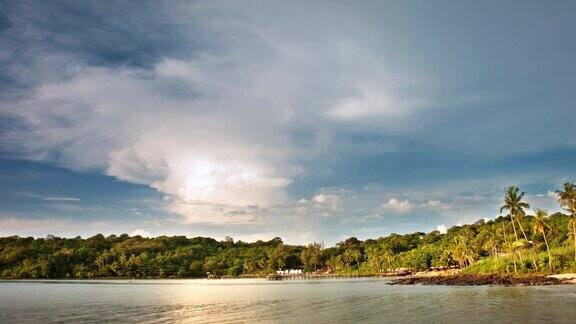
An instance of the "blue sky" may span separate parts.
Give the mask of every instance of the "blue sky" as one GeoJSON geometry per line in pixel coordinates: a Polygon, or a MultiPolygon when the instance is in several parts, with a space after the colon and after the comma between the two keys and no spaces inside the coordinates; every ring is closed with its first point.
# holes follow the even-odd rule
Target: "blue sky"
{"type": "Polygon", "coordinates": [[[486,1],[468,4],[460,1],[341,1],[241,1],[109,1],[4,1],[0,5],[0,235],[68,236],[135,232],[150,235],[227,236],[250,241],[280,236],[292,243],[323,241],[329,245],[351,236],[374,238],[394,232],[427,231],[496,216],[505,185],[519,185],[533,206],[557,211],[551,191],[574,177],[576,157],[575,107],[576,47],[574,40],[576,5],[571,1],[486,1]]]}

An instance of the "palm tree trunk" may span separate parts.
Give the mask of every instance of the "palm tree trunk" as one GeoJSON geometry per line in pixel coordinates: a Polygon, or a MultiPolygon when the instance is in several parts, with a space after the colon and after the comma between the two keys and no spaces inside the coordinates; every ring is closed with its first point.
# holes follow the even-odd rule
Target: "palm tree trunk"
{"type": "MultiPolygon", "coordinates": [[[[505,243],[507,246],[508,242],[507,235],[505,226],[504,222],[504,218],[502,218],[501,225],[502,223],[503,234],[505,243]]],[[[514,264],[515,273],[517,272],[516,270],[516,266],[514,258],[514,256],[512,256],[514,264]]],[[[508,272],[508,263],[507,261],[506,272],[508,272]]]]}
{"type": "Polygon", "coordinates": [[[518,241],[518,237],[514,221],[514,217],[511,215],[510,214],[512,225],[513,225],[513,229],[516,241],[518,241]]]}
{"type": "Polygon", "coordinates": [[[515,261],[516,256],[516,252],[514,250],[513,253],[513,259],[514,271],[516,275],[518,274],[517,272],[516,259],[515,261]]]}
{"type": "MultiPolygon", "coordinates": [[[[511,213],[510,218],[511,216],[511,220],[513,227],[514,233],[516,241],[518,241],[518,237],[514,221],[515,219],[513,215],[511,213]]],[[[522,266],[524,265],[521,250],[518,254],[518,258],[521,265],[522,266]]]]}
{"type": "Polygon", "coordinates": [[[508,243],[506,231],[504,223],[504,219],[502,217],[502,223],[501,221],[503,231],[503,235],[504,237],[505,243],[508,243]]]}
{"type": "MultiPolygon", "coordinates": [[[[523,226],[522,226],[520,221],[517,217],[516,219],[523,235],[526,241],[527,244],[528,242],[527,236],[526,234],[524,230],[523,231],[523,226]]],[[[533,249],[531,249],[530,252],[531,258],[535,267],[536,271],[538,271],[538,266],[535,259],[533,249]]]]}
{"type": "Polygon", "coordinates": [[[543,232],[543,235],[545,242],[547,250],[547,252],[549,260],[549,267],[552,272],[552,260],[550,251],[548,242],[545,234],[545,229],[543,232]]]}

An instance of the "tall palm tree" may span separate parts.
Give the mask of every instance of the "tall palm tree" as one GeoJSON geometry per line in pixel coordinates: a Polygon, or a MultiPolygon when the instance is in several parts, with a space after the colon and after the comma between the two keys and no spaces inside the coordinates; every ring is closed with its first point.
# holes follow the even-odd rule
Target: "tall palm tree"
{"type": "Polygon", "coordinates": [[[500,209],[501,214],[504,210],[508,210],[514,230],[515,236],[518,241],[517,231],[516,231],[514,221],[516,219],[517,215],[524,212],[523,209],[525,208],[529,208],[529,204],[521,201],[525,193],[519,193],[519,188],[515,186],[510,186],[505,189],[504,205],[500,209]]]}
{"type": "MultiPolygon", "coordinates": [[[[511,186],[506,188],[504,201],[504,205],[500,209],[500,213],[504,210],[508,210],[511,218],[516,239],[518,240],[517,232],[514,225],[514,221],[517,222],[526,242],[529,243],[525,232],[521,223],[521,219],[522,220],[526,214],[525,213],[524,208],[530,208],[530,205],[522,200],[526,192],[519,192],[519,188],[515,186],[511,186]]],[[[535,269],[538,270],[538,267],[533,253],[531,253],[531,256],[535,269]]]]}
{"type": "Polygon", "coordinates": [[[533,224],[533,228],[534,232],[542,234],[545,242],[548,256],[549,269],[552,270],[552,259],[549,246],[546,235],[546,231],[549,227],[546,222],[546,220],[547,216],[548,216],[546,211],[539,209],[535,211],[535,219],[533,224]]]}
{"type": "Polygon", "coordinates": [[[574,240],[574,256],[576,261],[576,185],[572,182],[566,182],[563,186],[563,190],[556,190],[555,192],[558,197],[558,203],[562,206],[568,211],[570,219],[568,224],[569,228],[572,232],[572,236],[574,240]]]}
{"type": "MultiPolygon", "coordinates": [[[[502,217],[502,222],[501,222],[504,241],[503,247],[505,251],[506,251],[508,255],[512,255],[512,259],[514,267],[514,271],[516,275],[517,273],[516,258],[518,257],[516,252],[516,248],[511,245],[515,242],[509,242],[507,236],[506,231],[506,227],[504,223],[504,217],[502,217]]],[[[519,258],[519,261],[522,262],[522,258],[519,258]]]]}
{"type": "MultiPolygon", "coordinates": [[[[535,255],[534,251],[532,247],[532,243],[528,240],[525,230],[523,229],[522,222],[526,215],[526,213],[521,209],[516,216],[516,220],[522,233],[527,245],[530,249],[530,255],[536,271],[538,271],[538,265],[536,262],[535,255]]],[[[525,202],[526,206],[530,206],[526,203],[525,202]]]]}

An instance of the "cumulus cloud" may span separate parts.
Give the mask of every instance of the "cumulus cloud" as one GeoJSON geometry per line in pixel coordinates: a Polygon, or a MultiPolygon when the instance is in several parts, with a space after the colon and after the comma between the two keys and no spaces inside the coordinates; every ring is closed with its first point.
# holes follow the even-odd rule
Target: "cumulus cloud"
{"type": "MultiPolygon", "coordinates": [[[[181,203],[200,202],[241,206],[250,205],[267,205],[281,202],[286,199],[285,189],[290,183],[290,169],[282,166],[281,153],[265,142],[256,139],[260,132],[247,132],[244,137],[232,129],[240,127],[249,127],[250,121],[237,123],[233,111],[217,114],[197,114],[206,105],[217,105],[216,99],[204,103],[200,100],[183,100],[176,105],[160,93],[155,82],[141,80],[155,77],[154,73],[87,68],[69,81],[43,86],[35,97],[20,103],[13,114],[27,121],[35,121],[34,127],[24,133],[18,131],[6,135],[12,137],[11,143],[20,143],[27,148],[29,154],[43,160],[57,149],[62,155],[61,163],[76,168],[104,168],[108,174],[122,180],[148,185],[174,197],[181,203]],[[51,120],[60,120],[70,126],[59,128],[54,126],[51,120]],[[64,148],[59,148],[63,142],[70,143],[64,148]]],[[[270,140],[272,136],[267,134],[266,141],[270,140]]],[[[183,207],[174,210],[189,210],[183,207]]]]}
{"type": "Polygon", "coordinates": [[[438,224],[436,230],[440,232],[442,234],[446,234],[447,232],[447,228],[444,224],[440,224],[439,226],[438,224]]]}
{"type": "Polygon", "coordinates": [[[387,208],[395,212],[403,214],[408,213],[414,208],[413,204],[409,202],[411,201],[405,200],[401,201],[395,198],[391,198],[383,205],[387,208]]]}
{"type": "Polygon", "coordinates": [[[334,206],[340,202],[340,196],[335,194],[331,194],[321,193],[316,195],[311,200],[315,202],[315,203],[323,205],[327,205],[334,206]]]}
{"type": "MultiPolygon", "coordinates": [[[[51,162],[77,170],[96,170],[123,181],[145,185],[162,192],[164,209],[182,217],[184,224],[217,224],[221,226],[255,224],[281,232],[293,225],[284,218],[304,219],[313,226],[330,217],[352,222],[345,215],[370,215],[365,221],[382,220],[382,207],[401,214],[424,210],[453,215],[464,212],[474,218],[492,204],[491,197],[459,195],[444,200],[445,194],[389,197],[383,191],[344,193],[321,189],[325,186],[371,181],[376,172],[362,164],[402,148],[396,136],[416,133],[424,124],[437,120],[460,125],[436,111],[478,100],[462,100],[458,94],[445,95],[438,89],[442,82],[433,76],[420,56],[411,62],[408,29],[395,25],[397,11],[333,3],[329,6],[311,3],[307,9],[275,3],[259,6],[228,2],[156,4],[152,2],[131,7],[92,4],[87,13],[78,12],[79,29],[64,35],[55,18],[53,27],[42,18],[62,15],[39,4],[32,12],[27,6],[9,12],[19,14],[0,42],[0,58],[8,58],[1,67],[27,89],[0,102],[0,116],[15,123],[0,133],[0,147],[25,158],[51,162]],[[337,162],[353,171],[348,179],[338,179],[337,162]],[[377,19],[365,19],[371,12],[378,12],[377,19]],[[85,22],[96,17],[94,26],[85,22]],[[115,10],[126,16],[119,20],[115,10]],[[381,197],[390,198],[383,206],[381,197]],[[296,202],[294,196],[307,197],[296,202]],[[369,173],[369,179],[357,179],[369,173]]],[[[450,136],[461,141],[465,136],[450,136]]],[[[314,229],[305,229],[313,237],[314,229]]]]}
{"type": "MultiPolygon", "coordinates": [[[[23,126],[3,133],[3,143],[28,158],[52,161],[74,169],[97,169],[121,180],[150,186],[172,197],[166,208],[186,217],[189,222],[226,222],[235,217],[242,223],[254,217],[238,214],[233,217],[230,211],[254,205],[263,207],[286,203],[288,199],[287,189],[301,169],[298,161],[301,157],[322,152],[329,143],[318,139],[325,135],[330,138],[335,130],[334,122],[376,117],[391,127],[401,125],[396,120],[409,115],[414,107],[421,107],[423,99],[402,94],[402,89],[421,82],[416,78],[406,78],[386,64],[386,60],[370,41],[350,31],[366,27],[361,20],[350,20],[346,27],[306,20],[319,33],[336,28],[337,38],[311,42],[293,41],[309,34],[292,28],[292,23],[268,20],[264,26],[248,9],[231,4],[208,5],[179,5],[170,9],[174,23],[184,30],[195,29],[194,37],[206,35],[205,44],[186,55],[171,56],[164,52],[145,68],[138,66],[98,66],[87,64],[86,57],[49,46],[45,47],[52,56],[68,62],[61,70],[50,70],[50,77],[26,75],[35,85],[29,95],[1,105],[1,114],[20,121],[23,126]],[[313,144],[310,148],[294,144],[293,135],[311,131],[313,144]],[[354,54],[361,48],[366,50],[361,61],[354,54]]],[[[320,195],[313,201],[334,206],[334,198],[320,195]]],[[[31,33],[45,34],[50,32],[30,27],[31,33]]],[[[49,64],[35,59],[37,65],[49,64]]],[[[297,15],[292,11],[286,11],[285,15],[297,15]]],[[[195,42],[193,38],[181,42],[195,42]]]]}
{"type": "Polygon", "coordinates": [[[135,229],[130,235],[130,236],[134,236],[149,237],[152,235],[147,231],[143,229],[135,229]]]}

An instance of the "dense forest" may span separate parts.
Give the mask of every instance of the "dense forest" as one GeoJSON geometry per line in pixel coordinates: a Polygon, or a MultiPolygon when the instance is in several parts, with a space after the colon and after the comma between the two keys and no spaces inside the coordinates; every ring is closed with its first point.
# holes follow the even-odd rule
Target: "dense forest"
{"type": "Polygon", "coordinates": [[[89,238],[62,238],[51,236],[44,238],[20,237],[16,236],[0,238],[0,277],[6,278],[178,278],[215,276],[242,276],[265,275],[280,269],[302,269],[306,272],[326,272],[343,274],[378,275],[400,267],[416,271],[439,267],[459,267],[468,272],[483,273],[548,273],[576,270],[576,185],[567,182],[561,190],[556,191],[558,203],[568,212],[549,215],[543,210],[530,211],[530,207],[517,187],[507,187],[501,212],[506,214],[489,221],[479,220],[472,224],[452,227],[445,233],[434,231],[427,233],[398,234],[362,241],[352,237],[327,249],[317,242],[306,246],[287,245],[279,238],[248,243],[227,238],[223,241],[201,237],[189,238],[182,236],[146,238],[124,234],[105,237],[99,234],[89,238]]]}

